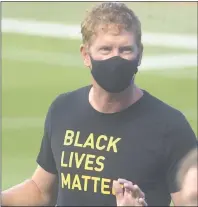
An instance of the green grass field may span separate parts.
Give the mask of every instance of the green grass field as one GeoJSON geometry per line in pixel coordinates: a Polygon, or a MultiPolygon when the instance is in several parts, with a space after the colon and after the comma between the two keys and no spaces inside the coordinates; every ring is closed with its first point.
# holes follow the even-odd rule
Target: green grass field
{"type": "MultiPolygon", "coordinates": [[[[5,189],[22,181],[32,175],[36,166],[35,160],[39,150],[43,131],[43,123],[48,107],[52,101],[58,94],[72,90],[88,84],[90,80],[90,73],[88,69],[84,68],[79,51],[80,40],[63,39],[44,37],[40,37],[28,36],[24,34],[3,33],[2,38],[2,82],[3,80],[2,100],[2,188],[5,189]]],[[[137,77],[137,82],[140,87],[145,89],[159,98],[180,110],[185,114],[196,134],[197,134],[197,68],[192,66],[179,69],[168,68],[162,71],[142,71],[137,77]]],[[[128,3],[134,9],[140,17],[144,31],[149,32],[186,34],[197,35],[197,22],[195,21],[197,14],[196,5],[192,4],[189,5],[173,3],[128,3]]],[[[91,3],[17,3],[8,3],[2,3],[2,10],[3,18],[31,19],[40,21],[57,22],[68,24],[79,24],[86,9],[90,7],[91,3]]],[[[152,55],[177,54],[189,54],[196,55],[197,50],[184,49],[145,45],[145,56],[152,55]]]]}

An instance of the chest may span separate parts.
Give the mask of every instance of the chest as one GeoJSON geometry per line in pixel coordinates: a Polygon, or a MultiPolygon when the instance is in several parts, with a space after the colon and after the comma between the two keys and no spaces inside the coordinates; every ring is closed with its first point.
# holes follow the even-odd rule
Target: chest
{"type": "Polygon", "coordinates": [[[89,118],[83,119],[64,119],[58,124],[54,125],[52,129],[52,141],[51,145],[59,175],[59,179],[62,187],[73,188],[78,188],[82,190],[90,189],[94,192],[99,192],[103,194],[112,194],[112,181],[120,178],[124,178],[136,183],[146,189],[149,183],[151,184],[156,183],[163,165],[162,156],[162,143],[160,130],[156,130],[156,125],[139,120],[116,122],[105,122],[89,118]]]}

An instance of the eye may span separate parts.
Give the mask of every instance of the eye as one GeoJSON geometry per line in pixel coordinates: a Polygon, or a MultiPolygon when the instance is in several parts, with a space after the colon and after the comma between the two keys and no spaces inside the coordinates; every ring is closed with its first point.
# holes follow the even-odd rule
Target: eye
{"type": "Polygon", "coordinates": [[[108,46],[104,46],[100,48],[100,51],[105,52],[109,52],[113,49],[112,48],[108,46]]]}
{"type": "Polygon", "coordinates": [[[126,46],[124,47],[120,47],[119,51],[121,52],[119,53],[131,53],[135,52],[135,48],[131,46],[126,46]]]}

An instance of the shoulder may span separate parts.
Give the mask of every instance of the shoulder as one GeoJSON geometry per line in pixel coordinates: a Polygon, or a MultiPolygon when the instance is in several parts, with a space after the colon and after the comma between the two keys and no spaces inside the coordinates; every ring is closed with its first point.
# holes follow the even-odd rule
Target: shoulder
{"type": "Polygon", "coordinates": [[[64,93],[58,95],[52,102],[50,106],[51,111],[53,111],[63,107],[65,108],[70,106],[74,106],[76,102],[77,103],[80,103],[85,96],[86,99],[86,93],[87,95],[90,87],[91,86],[87,86],[71,91],[64,93]]]}
{"type": "Polygon", "coordinates": [[[171,140],[180,140],[184,139],[188,140],[192,140],[193,144],[196,140],[196,136],[192,128],[185,115],[179,110],[153,96],[149,94],[147,95],[150,96],[150,101],[153,105],[153,110],[155,110],[155,117],[163,123],[164,134],[166,138],[169,137],[170,137],[171,140]]]}
{"type": "Polygon", "coordinates": [[[145,101],[148,106],[150,110],[159,120],[163,120],[163,121],[168,123],[166,124],[172,125],[184,123],[186,122],[186,118],[184,114],[179,110],[167,103],[152,95],[146,91],[145,90],[146,101],[145,101]]]}
{"type": "Polygon", "coordinates": [[[195,140],[196,138],[195,132],[193,130],[187,118],[181,111],[159,99],[152,95],[147,92],[144,93],[147,97],[145,103],[145,105],[149,105],[147,106],[148,116],[150,121],[156,128],[156,130],[160,130],[163,134],[163,137],[167,139],[168,137],[172,140],[181,140],[183,136],[184,140],[187,137],[189,139],[195,140]]]}
{"type": "Polygon", "coordinates": [[[181,111],[177,109],[157,98],[147,93],[148,98],[147,104],[150,104],[151,113],[154,116],[157,123],[160,123],[160,127],[158,124],[158,128],[162,127],[163,133],[163,146],[169,146],[165,148],[167,152],[171,151],[171,150],[176,152],[178,150],[185,153],[187,151],[196,146],[196,136],[190,124],[185,116],[181,111]]]}

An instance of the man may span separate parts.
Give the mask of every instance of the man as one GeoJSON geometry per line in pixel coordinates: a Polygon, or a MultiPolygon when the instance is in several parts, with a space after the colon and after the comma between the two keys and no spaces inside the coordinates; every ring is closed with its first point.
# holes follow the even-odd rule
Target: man
{"type": "MultiPolygon", "coordinates": [[[[118,205],[122,203],[119,199],[117,192],[112,186],[115,179],[127,190],[126,183],[136,185],[145,193],[145,198],[148,205],[169,205],[171,197],[176,205],[180,202],[180,194],[175,182],[176,173],[179,161],[196,145],[196,137],[183,114],[154,97],[146,91],[139,88],[134,83],[136,73],[141,62],[143,51],[141,40],[141,25],[134,12],[122,3],[104,2],[91,10],[87,15],[81,26],[83,44],[80,49],[85,66],[89,68],[92,76],[92,84],[72,92],[58,96],[50,107],[46,118],[44,134],[39,155],[37,159],[39,166],[30,180],[4,192],[2,196],[3,205],[51,205],[55,203],[59,206],[72,205],[116,205],[116,198],[118,205]]],[[[139,190],[136,196],[132,189],[131,196],[144,205],[142,194],[139,190]]]]}

